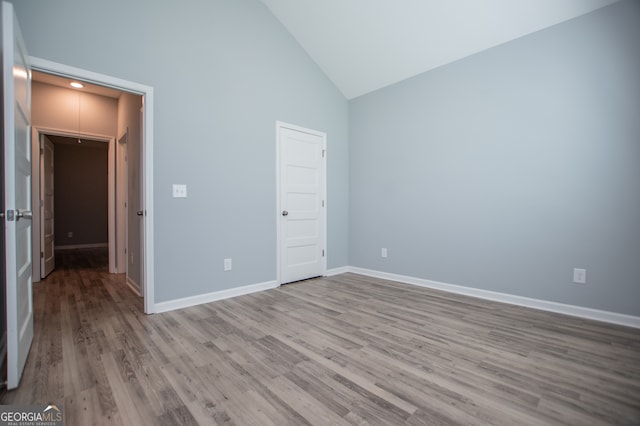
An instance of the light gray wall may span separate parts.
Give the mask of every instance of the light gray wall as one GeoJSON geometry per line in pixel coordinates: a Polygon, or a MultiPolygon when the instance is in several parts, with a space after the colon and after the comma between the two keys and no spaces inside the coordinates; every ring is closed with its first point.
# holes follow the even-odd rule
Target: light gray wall
{"type": "Polygon", "coordinates": [[[640,51],[640,1],[626,1],[478,54],[351,101],[350,113],[350,264],[359,267],[633,315],[640,315],[640,51]],[[587,268],[587,285],[572,284],[572,268],[587,268]],[[381,260],[380,248],[387,246],[389,257],[381,260]]]}
{"type": "Polygon", "coordinates": [[[108,143],[98,143],[89,145],[86,143],[81,145],[54,144],[54,192],[55,196],[54,209],[55,247],[90,244],[108,244],[108,143]],[[72,237],[67,236],[72,231],[72,237]]]}
{"type": "Polygon", "coordinates": [[[67,0],[23,0],[13,1],[30,55],[145,84],[154,87],[155,105],[154,130],[155,298],[159,302],[276,279],[275,121],[279,120],[328,132],[328,267],[333,268],[347,265],[348,257],[348,176],[347,167],[348,106],[346,100],[261,2],[254,0],[192,0],[183,2],[67,0]],[[187,183],[189,198],[173,199],[170,192],[172,183],[187,183]],[[226,256],[233,258],[234,271],[223,273],[223,260],[226,256]]]}

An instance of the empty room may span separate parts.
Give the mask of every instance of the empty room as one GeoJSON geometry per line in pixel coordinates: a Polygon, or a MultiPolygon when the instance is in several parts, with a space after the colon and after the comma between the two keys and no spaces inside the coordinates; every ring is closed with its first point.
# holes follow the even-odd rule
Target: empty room
{"type": "MultiPolygon", "coordinates": [[[[2,249],[3,361],[0,420],[56,415],[67,424],[390,425],[638,425],[640,417],[640,0],[455,0],[329,0],[221,0],[153,1],[16,0],[2,3],[3,81],[2,249]],[[44,125],[52,135],[98,140],[104,155],[99,247],[60,251],[42,279],[47,213],[41,138],[44,125]],[[57,87],[72,100],[51,111],[77,110],[77,129],[42,124],[42,81],[83,84],[83,88],[57,87]],[[100,90],[114,91],[111,117],[101,131],[80,128],[80,99],[97,99],[100,90]]],[[[72,192],[65,197],[80,203],[88,197],[72,192]]]]}

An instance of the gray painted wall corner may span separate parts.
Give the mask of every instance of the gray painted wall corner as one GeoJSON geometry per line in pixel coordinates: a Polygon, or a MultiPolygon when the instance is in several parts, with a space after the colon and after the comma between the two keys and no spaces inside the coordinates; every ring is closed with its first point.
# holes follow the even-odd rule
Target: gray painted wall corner
{"type": "Polygon", "coordinates": [[[640,138],[640,49],[640,3],[628,0],[486,51],[351,101],[350,106],[350,265],[465,286],[632,315],[640,315],[640,288],[636,262],[640,259],[640,138]],[[572,284],[573,267],[587,269],[587,285],[572,284]],[[380,248],[388,247],[389,258],[381,259],[380,248]]]}

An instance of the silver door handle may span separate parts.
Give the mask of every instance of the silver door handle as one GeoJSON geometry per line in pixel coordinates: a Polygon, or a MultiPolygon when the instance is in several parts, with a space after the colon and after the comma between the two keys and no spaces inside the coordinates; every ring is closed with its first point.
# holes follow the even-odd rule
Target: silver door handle
{"type": "Polygon", "coordinates": [[[289,212],[288,214],[288,211],[284,210],[286,211],[282,211],[282,216],[288,216],[289,212]]]}
{"type": "Polygon", "coordinates": [[[144,215],[144,211],[140,210],[136,212],[137,216],[142,216],[144,215]]]}
{"type": "Polygon", "coordinates": [[[20,220],[21,218],[26,219],[32,220],[32,211],[26,210],[22,210],[18,209],[17,212],[16,217],[17,219],[15,220],[20,220]]]}

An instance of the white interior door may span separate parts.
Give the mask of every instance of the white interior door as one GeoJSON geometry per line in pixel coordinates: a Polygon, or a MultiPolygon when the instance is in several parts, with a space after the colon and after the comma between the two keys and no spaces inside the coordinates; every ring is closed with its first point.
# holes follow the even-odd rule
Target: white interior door
{"type": "Polygon", "coordinates": [[[40,180],[40,190],[42,199],[41,206],[41,223],[40,230],[41,252],[41,278],[44,278],[55,269],[55,252],[54,248],[55,244],[54,223],[54,145],[45,134],[41,139],[40,180]]]}
{"type": "Polygon", "coordinates": [[[279,179],[279,261],[280,283],[282,284],[323,275],[326,271],[325,243],[326,239],[325,172],[326,134],[282,123],[278,123],[279,179]]]}
{"type": "Polygon", "coordinates": [[[11,3],[2,2],[2,31],[4,126],[6,234],[5,238],[7,310],[7,388],[12,389],[18,386],[30,348],[33,336],[33,323],[31,245],[32,232],[31,215],[31,156],[30,135],[31,71],[29,67],[28,56],[11,3]]]}

